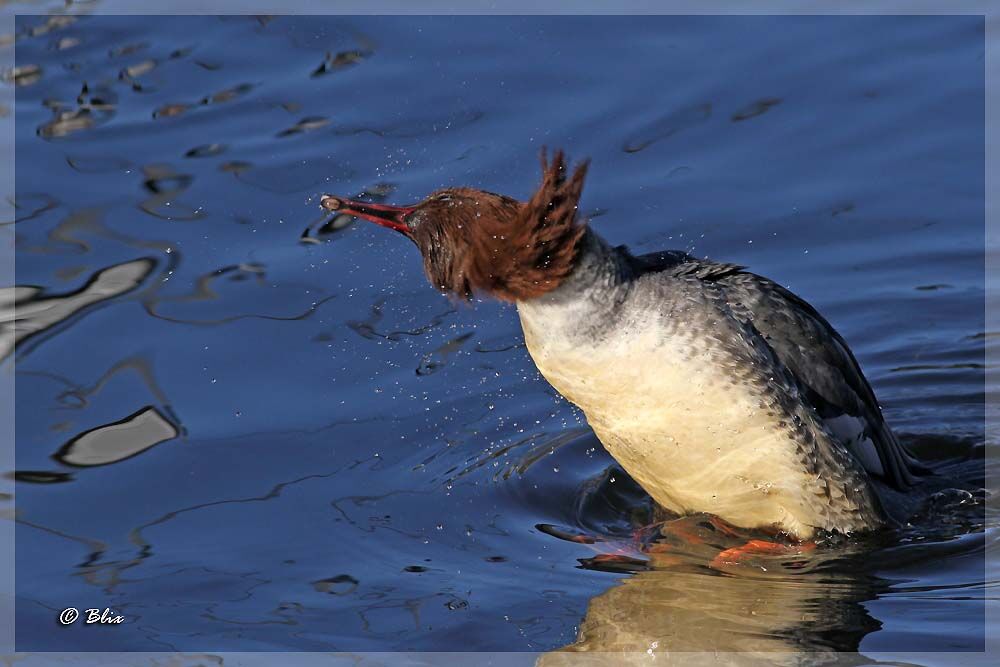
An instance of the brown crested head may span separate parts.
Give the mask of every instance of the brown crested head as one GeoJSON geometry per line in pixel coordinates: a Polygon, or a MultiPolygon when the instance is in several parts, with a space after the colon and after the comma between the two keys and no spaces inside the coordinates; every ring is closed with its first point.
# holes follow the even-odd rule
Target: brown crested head
{"type": "Polygon", "coordinates": [[[506,301],[517,301],[538,297],[558,287],[574,269],[585,228],[576,215],[588,164],[584,161],[569,176],[563,152],[557,152],[549,163],[543,150],[541,159],[543,176],[540,187],[527,202],[477,189],[461,187],[438,190],[418,204],[403,207],[359,202],[325,195],[320,201],[325,208],[367,219],[400,232],[412,239],[421,251],[427,276],[433,285],[445,292],[468,298],[478,291],[506,301]]]}

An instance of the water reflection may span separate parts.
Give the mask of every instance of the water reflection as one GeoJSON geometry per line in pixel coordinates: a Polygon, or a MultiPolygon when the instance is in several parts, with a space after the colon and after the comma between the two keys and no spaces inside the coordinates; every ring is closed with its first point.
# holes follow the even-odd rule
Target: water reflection
{"type": "Polygon", "coordinates": [[[322,116],[309,116],[301,119],[292,126],[277,133],[277,138],[282,138],[316,130],[326,126],[331,121],[327,118],[322,116]]]}
{"type": "Polygon", "coordinates": [[[206,144],[197,146],[185,152],[185,157],[196,158],[213,157],[222,153],[226,150],[226,146],[224,144],[216,143],[206,144]]]}
{"type": "Polygon", "coordinates": [[[321,288],[285,283],[277,286],[267,281],[265,265],[253,261],[218,268],[196,278],[190,292],[165,296],[159,293],[165,283],[161,281],[147,292],[142,300],[145,311],[152,317],[170,322],[203,325],[222,325],[245,319],[259,319],[281,321],[292,321],[307,319],[326,303],[336,298],[336,295],[316,296],[326,291],[321,288]],[[269,303],[272,312],[262,311],[259,294],[265,288],[269,293],[285,295],[280,303],[269,303]]]}
{"type": "MultiPolygon", "coordinates": [[[[185,434],[183,427],[155,374],[151,360],[142,356],[131,356],[116,362],[92,383],[83,384],[53,371],[17,369],[18,378],[28,378],[62,386],[49,409],[54,421],[48,427],[49,433],[64,433],[74,428],[74,421],[63,417],[71,411],[84,420],[93,423],[90,410],[94,411],[102,423],[78,433],[51,455],[52,459],[64,465],[80,468],[99,466],[120,462],[146,451],[156,445],[185,434]],[[107,423],[108,401],[112,412],[118,412],[126,403],[133,406],[147,404],[123,419],[107,423]],[[140,384],[128,387],[129,402],[114,402],[124,384],[137,379],[140,384]],[[111,390],[102,395],[111,385],[111,390]]],[[[68,473],[29,468],[17,470],[13,478],[21,482],[44,484],[69,481],[74,477],[68,473]]]]}
{"type": "Polygon", "coordinates": [[[146,406],[135,413],[116,422],[100,426],[80,434],[65,444],[53,457],[63,464],[79,467],[89,467],[115,463],[135,456],[158,444],[177,437],[178,433],[177,427],[153,406],[146,406]]]}
{"type": "Polygon", "coordinates": [[[12,83],[17,86],[25,86],[34,84],[41,79],[43,71],[40,66],[30,64],[14,68],[3,75],[3,81],[12,83]]]}
{"type": "Polygon", "coordinates": [[[108,52],[108,56],[113,59],[134,54],[149,48],[149,42],[132,42],[111,48],[108,52]]]}
{"type": "Polygon", "coordinates": [[[645,494],[614,466],[576,412],[544,385],[525,352],[514,312],[488,303],[454,309],[425,285],[413,249],[341,215],[316,212],[316,195],[335,189],[373,200],[414,196],[454,183],[521,195],[531,190],[538,145],[563,144],[603,165],[581,209],[616,242],[680,248],[751,265],[810,297],[848,337],[900,429],[921,435],[919,450],[942,476],[982,467],[983,348],[996,342],[982,318],[981,215],[981,167],[981,73],[963,74],[982,52],[957,22],[885,21],[883,31],[861,19],[753,20],[389,17],[21,17],[16,22],[17,71],[6,86],[17,94],[18,189],[14,211],[1,221],[15,237],[20,286],[3,291],[3,354],[17,358],[18,399],[18,642],[27,649],[102,650],[208,649],[365,650],[568,649],[545,659],[610,657],[635,648],[648,664],[679,661],[684,648],[774,650],[785,663],[801,648],[826,661],[832,648],[905,647],[918,635],[938,649],[974,643],[982,572],[985,495],[970,487],[941,489],[894,544],[869,546],[862,564],[851,555],[748,562],[745,573],[706,566],[727,542],[695,525],[673,524],[704,539],[700,546],[675,536],[633,541],[633,532],[653,521],[645,494]],[[143,620],[112,633],[53,633],[51,612],[68,598],[127,607],[143,620]],[[121,295],[91,302],[79,287],[135,262],[121,295]],[[718,44],[739,43],[738,68],[718,44]],[[775,29],[760,43],[755,22],[775,29]]]}
{"type": "MultiPolygon", "coordinates": [[[[255,86],[249,83],[243,83],[219,91],[202,96],[197,102],[172,102],[161,105],[153,112],[153,119],[168,118],[181,115],[199,106],[208,106],[226,103],[246,95],[252,91],[255,86]]],[[[188,53],[183,51],[176,51],[171,57],[184,57],[188,53]]],[[[139,92],[144,90],[133,81],[133,89],[139,92]]]]}
{"type": "Polygon", "coordinates": [[[78,21],[78,17],[70,15],[57,15],[46,17],[42,23],[26,27],[17,31],[14,36],[16,40],[29,37],[37,37],[49,34],[49,33],[69,27],[78,21]]]}
{"type": "Polygon", "coordinates": [[[121,172],[126,172],[133,166],[132,162],[124,158],[108,156],[86,155],[66,155],[66,164],[76,171],[83,174],[103,174],[121,172]]]}
{"type": "Polygon", "coordinates": [[[16,481],[38,484],[50,484],[67,482],[72,481],[73,477],[68,473],[52,471],[19,470],[8,476],[16,481]]]}
{"type": "Polygon", "coordinates": [[[17,286],[10,288],[0,288],[0,360],[5,358],[19,345],[40,336],[81,311],[135,289],[153,270],[155,263],[152,259],[143,258],[108,267],[96,272],[81,289],[64,294],[50,295],[42,288],[31,286],[17,286]]]}
{"type": "MultiPolygon", "coordinates": [[[[565,526],[542,524],[535,527],[546,535],[575,544],[587,554],[577,558],[580,568],[625,576],[589,602],[574,642],[539,660],[540,665],[680,664],[841,665],[872,664],[858,652],[865,637],[883,627],[864,603],[908,594],[907,580],[890,580],[874,573],[908,567],[903,554],[917,562],[939,561],[960,553],[972,556],[982,550],[986,521],[982,470],[973,463],[982,450],[955,437],[918,439],[921,448],[951,455],[965,448],[967,453],[946,466],[936,465],[937,475],[920,489],[905,527],[893,532],[861,537],[825,536],[815,550],[795,550],[779,555],[758,555],[734,561],[718,558],[720,553],[766,536],[724,525],[708,515],[660,518],[639,486],[614,466],[582,484],[565,526]]],[[[537,474],[540,460],[549,465],[594,440],[588,432],[560,445],[545,440],[517,456],[518,475],[537,474]]],[[[937,582],[919,589],[919,596],[947,596],[950,584],[937,582]]],[[[970,629],[964,650],[973,650],[983,629],[970,629]]],[[[974,584],[964,584],[962,600],[980,600],[974,584]]]]}
{"type": "Polygon", "coordinates": [[[152,164],[143,167],[143,187],[152,195],[139,204],[139,208],[145,213],[164,220],[172,220],[193,221],[202,218],[206,215],[202,207],[193,207],[180,204],[176,201],[177,197],[188,189],[193,181],[193,177],[189,174],[179,173],[171,166],[167,164],[152,164]]]}
{"type": "Polygon", "coordinates": [[[328,52],[323,61],[310,75],[314,78],[349,67],[356,65],[372,55],[372,51],[358,50],[350,50],[348,51],[342,51],[335,54],[328,52]]]}
{"type": "Polygon", "coordinates": [[[100,87],[91,92],[89,85],[84,83],[75,101],[75,105],[57,100],[46,100],[44,105],[53,112],[54,116],[51,120],[37,128],[37,135],[45,139],[54,139],[92,128],[109,121],[114,117],[118,103],[117,95],[107,87],[100,87]]]}
{"type": "MultiPolygon", "coordinates": [[[[713,574],[685,565],[636,573],[591,600],[579,629],[576,642],[539,660],[540,666],[604,664],[740,664],[783,665],[844,663],[842,652],[855,653],[864,637],[882,626],[862,605],[888,589],[888,583],[864,574],[851,574],[858,566],[844,561],[841,567],[787,575],[713,574]],[[591,657],[580,656],[580,652],[597,653],[591,657]]],[[[870,662],[859,657],[846,663],[870,662]]]]}

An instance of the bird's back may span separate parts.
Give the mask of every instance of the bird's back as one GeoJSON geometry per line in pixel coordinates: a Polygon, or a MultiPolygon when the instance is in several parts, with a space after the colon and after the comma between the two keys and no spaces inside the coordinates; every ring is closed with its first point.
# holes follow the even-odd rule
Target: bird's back
{"type": "Polygon", "coordinates": [[[884,418],[874,393],[849,347],[833,326],[808,303],[787,289],[764,277],[746,271],[740,266],[695,259],[675,252],[639,256],[633,260],[638,275],[647,274],[669,280],[673,276],[696,275],[701,281],[716,283],[721,289],[721,296],[734,317],[749,327],[770,347],[776,362],[787,371],[805,401],[840,441],[851,450],[869,474],[898,490],[906,490],[918,480],[914,472],[924,470],[898,441],[884,418]]]}

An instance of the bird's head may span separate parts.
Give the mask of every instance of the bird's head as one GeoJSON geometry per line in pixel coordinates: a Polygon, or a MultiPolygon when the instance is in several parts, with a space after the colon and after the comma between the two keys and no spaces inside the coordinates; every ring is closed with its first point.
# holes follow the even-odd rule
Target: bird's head
{"type": "Polygon", "coordinates": [[[563,153],[558,151],[550,163],[542,153],[542,183],[527,203],[491,192],[465,187],[448,188],[436,191],[420,202],[409,206],[397,206],[362,202],[329,195],[322,196],[321,204],[324,208],[365,219],[403,234],[415,243],[422,254],[425,272],[431,283],[444,292],[468,299],[475,293],[484,293],[506,301],[518,301],[538,297],[558,287],[574,268],[585,227],[577,218],[577,209],[588,165],[584,161],[569,177],[563,153]]]}

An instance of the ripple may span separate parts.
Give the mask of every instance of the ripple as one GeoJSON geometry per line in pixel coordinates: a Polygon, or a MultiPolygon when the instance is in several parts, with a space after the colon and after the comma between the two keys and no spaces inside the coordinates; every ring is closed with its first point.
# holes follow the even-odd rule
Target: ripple
{"type": "Polygon", "coordinates": [[[172,322],[201,325],[223,325],[246,319],[262,319],[278,321],[304,320],[312,315],[324,304],[334,299],[335,294],[317,298],[316,293],[322,294],[323,289],[286,284],[280,285],[276,290],[266,279],[266,267],[256,263],[242,263],[223,267],[197,277],[190,292],[177,295],[162,295],[158,293],[162,286],[162,282],[153,293],[144,297],[144,306],[149,316],[172,322]],[[266,290],[276,301],[274,311],[268,312],[260,308],[261,290],[266,290]]]}
{"type": "Polygon", "coordinates": [[[350,135],[364,133],[370,133],[380,137],[399,138],[414,138],[434,135],[441,132],[458,130],[475,124],[485,116],[484,112],[477,110],[469,110],[455,113],[442,118],[412,119],[401,123],[366,127],[345,127],[334,132],[339,135],[350,135]]]}
{"type": "Polygon", "coordinates": [[[200,206],[196,208],[178,203],[177,198],[188,189],[193,181],[193,175],[178,172],[169,164],[152,164],[143,167],[143,188],[153,195],[138,204],[140,210],[157,218],[174,221],[193,221],[203,218],[206,214],[200,206]]]}
{"type": "Polygon", "coordinates": [[[42,66],[31,64],[15,67],[3,73],[2,80],[8,83],[12,83],[17,87],[29,86],[34,84],[41,80],[43,73],[42,66]]]}
{"type": "Polygon", "coordinates": [[[225,152],[227,148],[225,144],[217,143],[212,143],[210,144],[203,144],[192,148],[186,151],[184,156],[188,158],[200,158],[213,157],[221,154],[225,152]]]}
{"type": "Polygon", "coordinates": [[[133,163],[127,159],[116,157],[106,156],[66,155],[66,162],[71,168],[80,173],[91,174],[104,174],[121,172],[125,172],[133,167],[133,163]]]}
{"type": "Polygon", "coordinates": [[[152,118],[157,119],[172,118],[184,115],[198,107],[203,107],[227,103],[246,95],[256,87],[252,84],[244,83],[202,97],[196,102],[173,102],[162,105],[153,111],[152,118]]]}
{"type": "Polygon", "coordinates": [[[75,37],[62,37],[53,43],[52,47],[54,50],[61,51],[69,50],[78,46],[82,43],[82,39],[75,37]]]}
{"type": "Polygon", "coordinates": [[[59,206],[59,201],[50,195],[43,193],[26,193],[18,195],[12,202],[15,212],[15,216],[14,220],[0,222],[0,225],[10,225],[28,221],[42,216],[47,212],[56,208],[59,206]]]}
{"type": "Polygon", "coordinates": [[[358,587],[360,582],[352,576],[347,574],[341,574],[333,577],[312,582],[313,587],[315,591],[335,595],[347,595],[354,592],[358,587]]]}
{"type": "Polygon", "coordinates": [[[150,46],[148,42],[134,42],[111,48],[108,52],[108,57],[114,59],[134,54],[146,50],[150,46]]]}
{"type": "Polygon", "coordinates": [[[327,126],[330,122],[328,118],[321,116],[311,116],[300,119],[296,124],[277,133],[276,136],[281,138],[295,135],[313,131],[321,128],[327,126]]]}
{"type": "Polygon", "coordinates": [[[712,104],[704,103],[674,110],[652,122],[645,128],[636,132],[625,140],[621,149],[627,153],[636,153],[644,150],[655,143],[671,137],[680,132],[704,123],[710,119],[712,114],[712,104]]]}
{"type": "Polygon", "coordinates": [[[153,119],[170,118],[180,116],[186,113],[191,107],[191,105],[183,103],[171,103],[160,106],[152,112],[153,119]]]}
{"type": "Polygon", "coordinates": [[[759,99],[735,112],[730,119],[734,122],[740,122],[762,115],[783,101],[779,98],[768,97],[759,99]]]}
{"type": "Polygon", "coordinates": [[[78,17],[70,15],[53,15],[46,18],[42,24],[29,27],[24,30],[20,34],[27,37],[37,37],[46,35],[66,28],[74,24],[78,21],[78,17]]]}
{"type": "Polygon", "coordinates": [[[76,100],[77,108],[71,108],[69,104],[57,101],[47,101],[46,105],[55,113],[53,119],[37,128],[37,134],[44,139],[55,139],[96,127],[109,121],[115,114],[117,107],[117,96],[108,88],[98,87],[92,94],[88,85],[84,83],[76,100]]]}
{"type": "Polygon", "coordinates": [[[380,297],[371,307],[371,313],[369,319],[361,321],[351,320],[345,322],[349,328],[363,338],[370,340],[379,338],[391,341],[399,341],[406,337],[419,337],[441,326],[448,317],[457,311],[453,308],[432,317],[427,324],[409,329],[392,331],[387,333],[380,332],[376,327],[383,317],[383,310],[388,297],[380,297]]]}
{"type": "Polygon", "coordinates": [[[322,157],[302,158],[279,164],[256,165],[240,161],[229,162],[222,166],[223,170],[232,172],[239,181],[256,189],[284,195],[313,190],[330,181],[348,181],[354,177],[354,171],[335,159],[326,156],[322,157]]]}
{"type": "Polygon", "coordinates": [[[313,70],[310,76],[315,78],[350,67],[352,67],[359,64],[371,56],[374,52],[361,50],[350,50],[338,52],[335,55],[328,51],[322,63],[313,70]]]}
{"type": "Polygon", "coordinates": [[[244,83],[206,96],[200,100],[200,104],[205,105],[222,104],[233,100],[247,94],[255,88],[254,84],[244,83]]]}
{"type": "Polygon", "coordinates": [[[123,80],[131,80],[142,76],[156,69],[159,63],[154,59],[147,59],[126,67],[119,72],[119,78],[123,80]]]}
{"type": "Polygon", "coordinates": [[[474,336],[474,332],[468,332],[450,340],[449,341],[423,356],[416,370],[416,375],[421,376],[425,376],[435,374],[441,370],[447,365],[449,357],[457,352],[463,347],[466,342],[474,336]]]}

